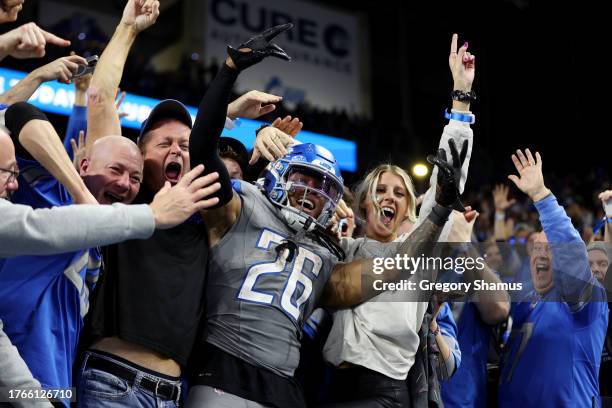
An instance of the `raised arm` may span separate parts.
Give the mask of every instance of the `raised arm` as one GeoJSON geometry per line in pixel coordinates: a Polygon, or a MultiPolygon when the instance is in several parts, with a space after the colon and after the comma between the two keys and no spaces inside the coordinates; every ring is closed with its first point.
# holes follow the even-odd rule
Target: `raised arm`
{"type": "Polygon", "coordinates": [[[89,91],[87,118],[88,123],[86,145],[88,150],[95,141],[107,135],[121,135],[121,127],[115,104],[115,99],[127,57],[134,42],[139,33],[154,24],[159,15],[159,0],[129,0],[125,6],[122,18],[109,43],[100,57],[92,78],[89,91]]]}
{"type": "MultiPolygon", "coordinates": [[[[251,38],[236,49],[228,47],[228,57],[202,99],[191,134],[189,144],[190,158],[192,165],[204,164],[207,172],[215,172],[219,174],[219,182],[221,186],[218,194],[219,200],[218,208],[206,211],[202,214],[209,228],[211,241],[211,245],[215,244],[236,220],[241,210],[241,203],[239,198],[233,191],[230,178],[226,168],[218,153],[218,142],[223,129],[228,111],[228,101],[234,82],[241,71],[259,62],[267,56],[273,56],[285,59],[290,59],[282,49],[270,41],[279,34],[291,28],[293,25],[283,25],[271,28],[251,38]]],[[[250,106],[262,108],[260,102],[245,104],[250,106]]],[[[232,115],[239,111],[234,104],[232,115]]]]}
{"type": "Polygon", "coordinates": [[[0,103],[11,105],[17,102],[27,101],[34,93],[42,83],[55,80],[64,83],[69,83],[73,75],[77,70],[79,64],[85,64],[86,60],[79,56],[73,55],[59,58],[52,62],[36,69],[31,72],[14,86],[2,95],[0,97],[0,103]]]}
{"type": "MultiPolygon", "coordinates": [[[[415,271],[405,271],[399,263],[394,262],[392,266],[384,270],[382,274],[377,270],[380,265],[376,265],[376,259],[363,259],[344,264],[339,264],[335,267],[329,280],[326,285],[321,301],[324,306],[335,308],[350,307],[365,301],[381,293],[381,288],[375,285],[375,281],[396,282],[404,279],[416,283],[421,280],[433,282],[437,279],[437,270],[425,268],[419,268],[415,271]]],[[[440,168],[436,182],[437,186],[436,205],[429,213],[427,218],[420,223],[402,243],[388,244],[392,245],[387,252],[387,258],[415,258],[432,256],[438,251],[437,244],[440,234],[452,211],[452,207],[459,198],[458,186],[461,163],[457,155],[453,155],[452,165],[447,162],[440,151],[433,162],[440,168]]],[[[432,292],[416,290],[407,293],[406,301],[427,301],[432,292]]]]}
{"type": "MultiPolygon", "coordinates": [[[[403,274],[401,269],[388,269],[382,274],[375,273],[375,259],[366,259],[354,261],[346,264],[339,264],[335,267],[331,276],[325,287],[321,302],[323,306],[333,308],[341,308],[355,306],[381,293],[380,288],[375,287],[375,281],[382,280],[386,282],[395,282],[408,275],[403,274]]],[[[410,237],[397,246],[397,254],[401,257],[406,256],[410,258],[431,255],[433,251],[445,221],[434,220],[429,218],[414,229],[410,237]]],[[[419,274],[414,274],[410,279],[415,282],[423,276],[419,274]]],[[[446,217],[451,212],[447,209],[446,217]]],[[[426,294],[423,299],[427,298],[426,294]]]]}
{"type": "MultiPolygon", "coordinates": [[[[471,299],[475,304],[480,315],[483,321],[488,324],[493,325],[503,322],[507,317],[510,309],[510,305],[508,293],[504,290],[481,290],[474,292],[471,299]]],[[[469,243],[464,248],[465,252],[460,256],[466,256],[472,259],[478,259],[481,255],[471,243],[471,239],[474,223],[478,215],[475,211],[471,211],[471,207],[466,207],[466,215],[455,212],[450,218],[454,220],[448,241],[452,243],[469,243]]],[[[485,262],[483,269],[473,268],[466,268],[462,276],[464,282],[473,283],[477,281],[482,281],[488,284],[496,284],[501,283],[500,279],[490,268],[485,262]]]]}
{"type": "Polygon", "coordinates": [[[10,131],[18,153],[36,160],[69,191],[75,203],[80,204],[98,204],[95,199],[88,190],[72,163],[65,150],[60,138],[44,113],[32,105],[25,102],[19,102],[9,107],[5,113],[6,126],[10,131]]]}
{"type": "Polygon", "coordinates": [[[511,175],[507,177],[514,182],[517,187],[532,199],[539,213],[542,226],[552,252],[552,259],[554,284],[564,300],[568,303],[573,310],[580,309],[583,304],[591,298],[596,281],[591,272],[588,261],[586,247],[578,232],[573,226],[570,219],[549,189],[545,186],[542,171],[542,160],[538,152],[533,156],[529,149],[526,149],[524,154],[521,150],[517,150],[516,155],[512,155],[512,160],[520,176],[511,175]]]}
{"type": "Polygon", "coordinates": [[[87,129],[87,93],[91,80],[92,75],[88,74],[74,80],[75,90],[75,99],[69,119],[64,140],[64,146],[69,156],[73,161],[78,169],[79,162],[73,156],[80,146],[84,144],[84,133],[87,129]]]}
{"type": "Polygon", "coordinates": [[[213,193],[220,187],[215,183],[216,174],[195,178],[203,172],[203,166],[197,166],[183,177],[179,183],[172,188],[168,185],[158,192],[150,205],[74,205],[35,210],[28,206],[13,204],[0,199],[0,210],[3,215],[0,219],[0,258],[23,255],[45,255],[66,252],[111,244],[129,239],[142,239],[150,237],[154,228],[167,229],[182,223],[192,214],[216,203],[218,198],[203,200],[201,199],[213,193]]]}
{"type": "Polygon", "coordinates": [[[507,185],[503,184],[497,184],[492,192],[494,203],[495,212],[494,221],[494,236],[496,241],[506,241],[511,235],[512,231],[506,218],[506,211],[515,203],[515,199],[509,199],[508,196],[509,189],[507,185]]]}
{"type": "MultiPolygon", "coordinates": [[[[448,123],[444,128],[438,148],[444,150],[446,155],[450,157],[452,153],[450,149],[451,141],[460,151],[464,159],[462,163],[458,188],[460,193],[462,193],[466,182],[473,143],[473,133],[470,127],[470,120],[473,116],[470,110],[470,101],[473,97],[472,86],[475,76],[475,56],[468,52],[468,43],[464,43],[462,47],[458,48],[458,37],[455,33],[452,37],[449,58],[449,66],[453,80],[453,98],[451,115],[448,123]]],[[[419,219],[425,219],[435,204],[436,190],[436,184],[438,169],[434,167],[430,179],[430,187],[425,194],[419,214],[419,219]]],[[[446,225],[440,240],[445,241],[452,226],[452,220],[446,225]]],[[[417,225],[421,221],[417,220],[417,225]]]]}

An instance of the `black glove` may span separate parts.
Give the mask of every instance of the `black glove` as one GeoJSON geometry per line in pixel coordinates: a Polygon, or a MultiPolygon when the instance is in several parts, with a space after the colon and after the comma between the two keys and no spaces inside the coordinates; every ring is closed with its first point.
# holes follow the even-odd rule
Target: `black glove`
{"type": "Polygon", "coordinates": [[[461,174],[461,169],[467,154],[468,142],[466,139],[462,146],[461,153],[458,152],[455,142],[451,139],[449,143],[452,159],[452,165],[448,162],[445,150],[441,149],[438,150],[437,156],[429,155],[427,158],[428,162],[438,166],[436,202],[442,206],[455,209],[461,212],[465,212],[465,208],[460,200],[459,186],[461,174]]]}
{"type": "Polygon", "coordinates": [[[289,61],[291,59],[283,49],[270,41],[281,33],[293,28],[293,23],[287,23],[269,28],[261,33],[252,37],[245,42],[239,45],[236,49],[228,45],[227,50],[228,54],[231,58],[239,71],[241,71],[261,61],[268,56],[272,56],[289,61]],[[241,52],[237,50],[246,48],[251,49],[249,52],[241,52]]]}

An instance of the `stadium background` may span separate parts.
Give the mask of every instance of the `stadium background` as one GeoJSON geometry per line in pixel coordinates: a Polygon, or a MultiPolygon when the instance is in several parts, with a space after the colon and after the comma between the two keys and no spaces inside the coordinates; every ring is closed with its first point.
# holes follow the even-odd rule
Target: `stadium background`
{"type": "MultiPolygon", "coordinates": [[[[595,99],[605,97],[604,64],[609,47],[601,33],[603,15],[588,3],[550,2],[535,0],[416,1],[412,2],[334,0],[308,3],[354,17],[358,20],[359,47],[362,57],[361,95],[365,113],[298,105],[280,107],[274,115],[263,120],[271,120],[281,111],[300,117],[308,130],[356,141],[358,171],[344,174],[348,185],[354,182],[372,165],[388,159],[408,169],[434,150],[444,122],[441,111],[450,104],[451,79],[447,63],[450,34],[456,32],[470,43],[470,51],[477,55],[476,91],[479,97],[471,109],[477,114],[474,151],[467,188],[479,197],[488,192],[492,183],[502,181],[513,170],[509,155],[515,148],[528,146],[542,152],[549,185],[569,203],[577,202],[591,210],[600,206],[595,196],[610,178],[610,136],[603,126],[607,117],[607,105],[595,99]]],[[[172,97],[196,107],[213,72],[203,41],[205,2],[194,0],[163,0],[161,16],[156,25],[140,35],[128,59],[121,87],[131,93],[160,99],[172,97]],[[152,64],[167,49],[174,50],[161,64],[152,64]]],[[[98,52],[108,39],[103,26],[114,26],[120,17],[124,1],[99,1],[40,0],[26,2],[18,23],[2,26],[5,32],[26,21],[35,21],[59,35],[71,40],[76,53],[98,52]],[[60,15],[61,19],[47,25],[49,14],[60,15]],[[88,12],[75,13],[75,7],[88,12]]],[[[67,52],[52,47],[43,61],[6,59],[4,67],[28,71],[67,52]]],[[[53,114],[52,119],[61,132],[67,117],[53,114]]],[[[305,89],[322,78],[306,77],[301,85],[305,89]]],[[[424,192],[426,180],[417,180],[418,191],[424,192]]],[[[136,130],[126,129],[126,134],[134,135],[136,130]]],[[[285,4],[302,0],[284,0],[285,4]]]]}

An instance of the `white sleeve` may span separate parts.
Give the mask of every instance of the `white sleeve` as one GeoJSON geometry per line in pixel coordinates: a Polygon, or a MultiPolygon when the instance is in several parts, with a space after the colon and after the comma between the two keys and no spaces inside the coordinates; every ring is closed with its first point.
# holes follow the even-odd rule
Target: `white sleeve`
{"type": "MultiPolygon", "coordinates": [[[[459,190],[462,194],[467,178],[473,143],[473,132],[468,123],[452,120],[444,127],[443,133],[439,145],[439,149],[444,149],[449,159],[451,158],[449,143],[450,139],[454,140],[458,150],[461,151],[464,141],[468,140],[468,146],[466,158],[462,166],[459,190]]],[[[428,216],[435,204],[435,198],[436,194],[438,169],[434,166],[430,179],[430,186],[426,193],[418,215],[417,223],[415,224],[414,229],[428,216]]],[[[442,231],[439,240],[441,242],[445,242],[452,227],[452,219],[449,219],[442,231]]]]}
{"type": "Polygon", "coordinates": [[[28,206],[15,204],[0,198],[0,258],[22,255],[47,255],[107,245],[129,239],[144,239],[151,236],[155,228],[155,223],[152,211],[148,205],[125,205],[121,204],[105,205],[73,205],[35,210],[28,206]]]}

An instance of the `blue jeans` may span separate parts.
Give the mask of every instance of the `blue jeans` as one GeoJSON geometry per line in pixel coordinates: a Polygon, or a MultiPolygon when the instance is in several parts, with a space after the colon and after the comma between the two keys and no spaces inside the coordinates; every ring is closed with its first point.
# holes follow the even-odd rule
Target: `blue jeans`
{"type": "Polygon", "coordinates": [[[166,379],[141,370],[105,355],[90,352],[86,352],[77,380],[77,407],[90,408],[121,408],[125,407],[160,408],[177,408],[180,395],[174,400],[161,398],[151,391],[142,387],[141,382],[144,377],[154,381],[161,380],[174,385],[182,385],[180,380],[172,382],[166,379]],[[131,370],[137,374],[133,381],[129,381],[104,371],[93,368],[87,366],[87,361],[92,355],[115,363],[131,370]]]}

